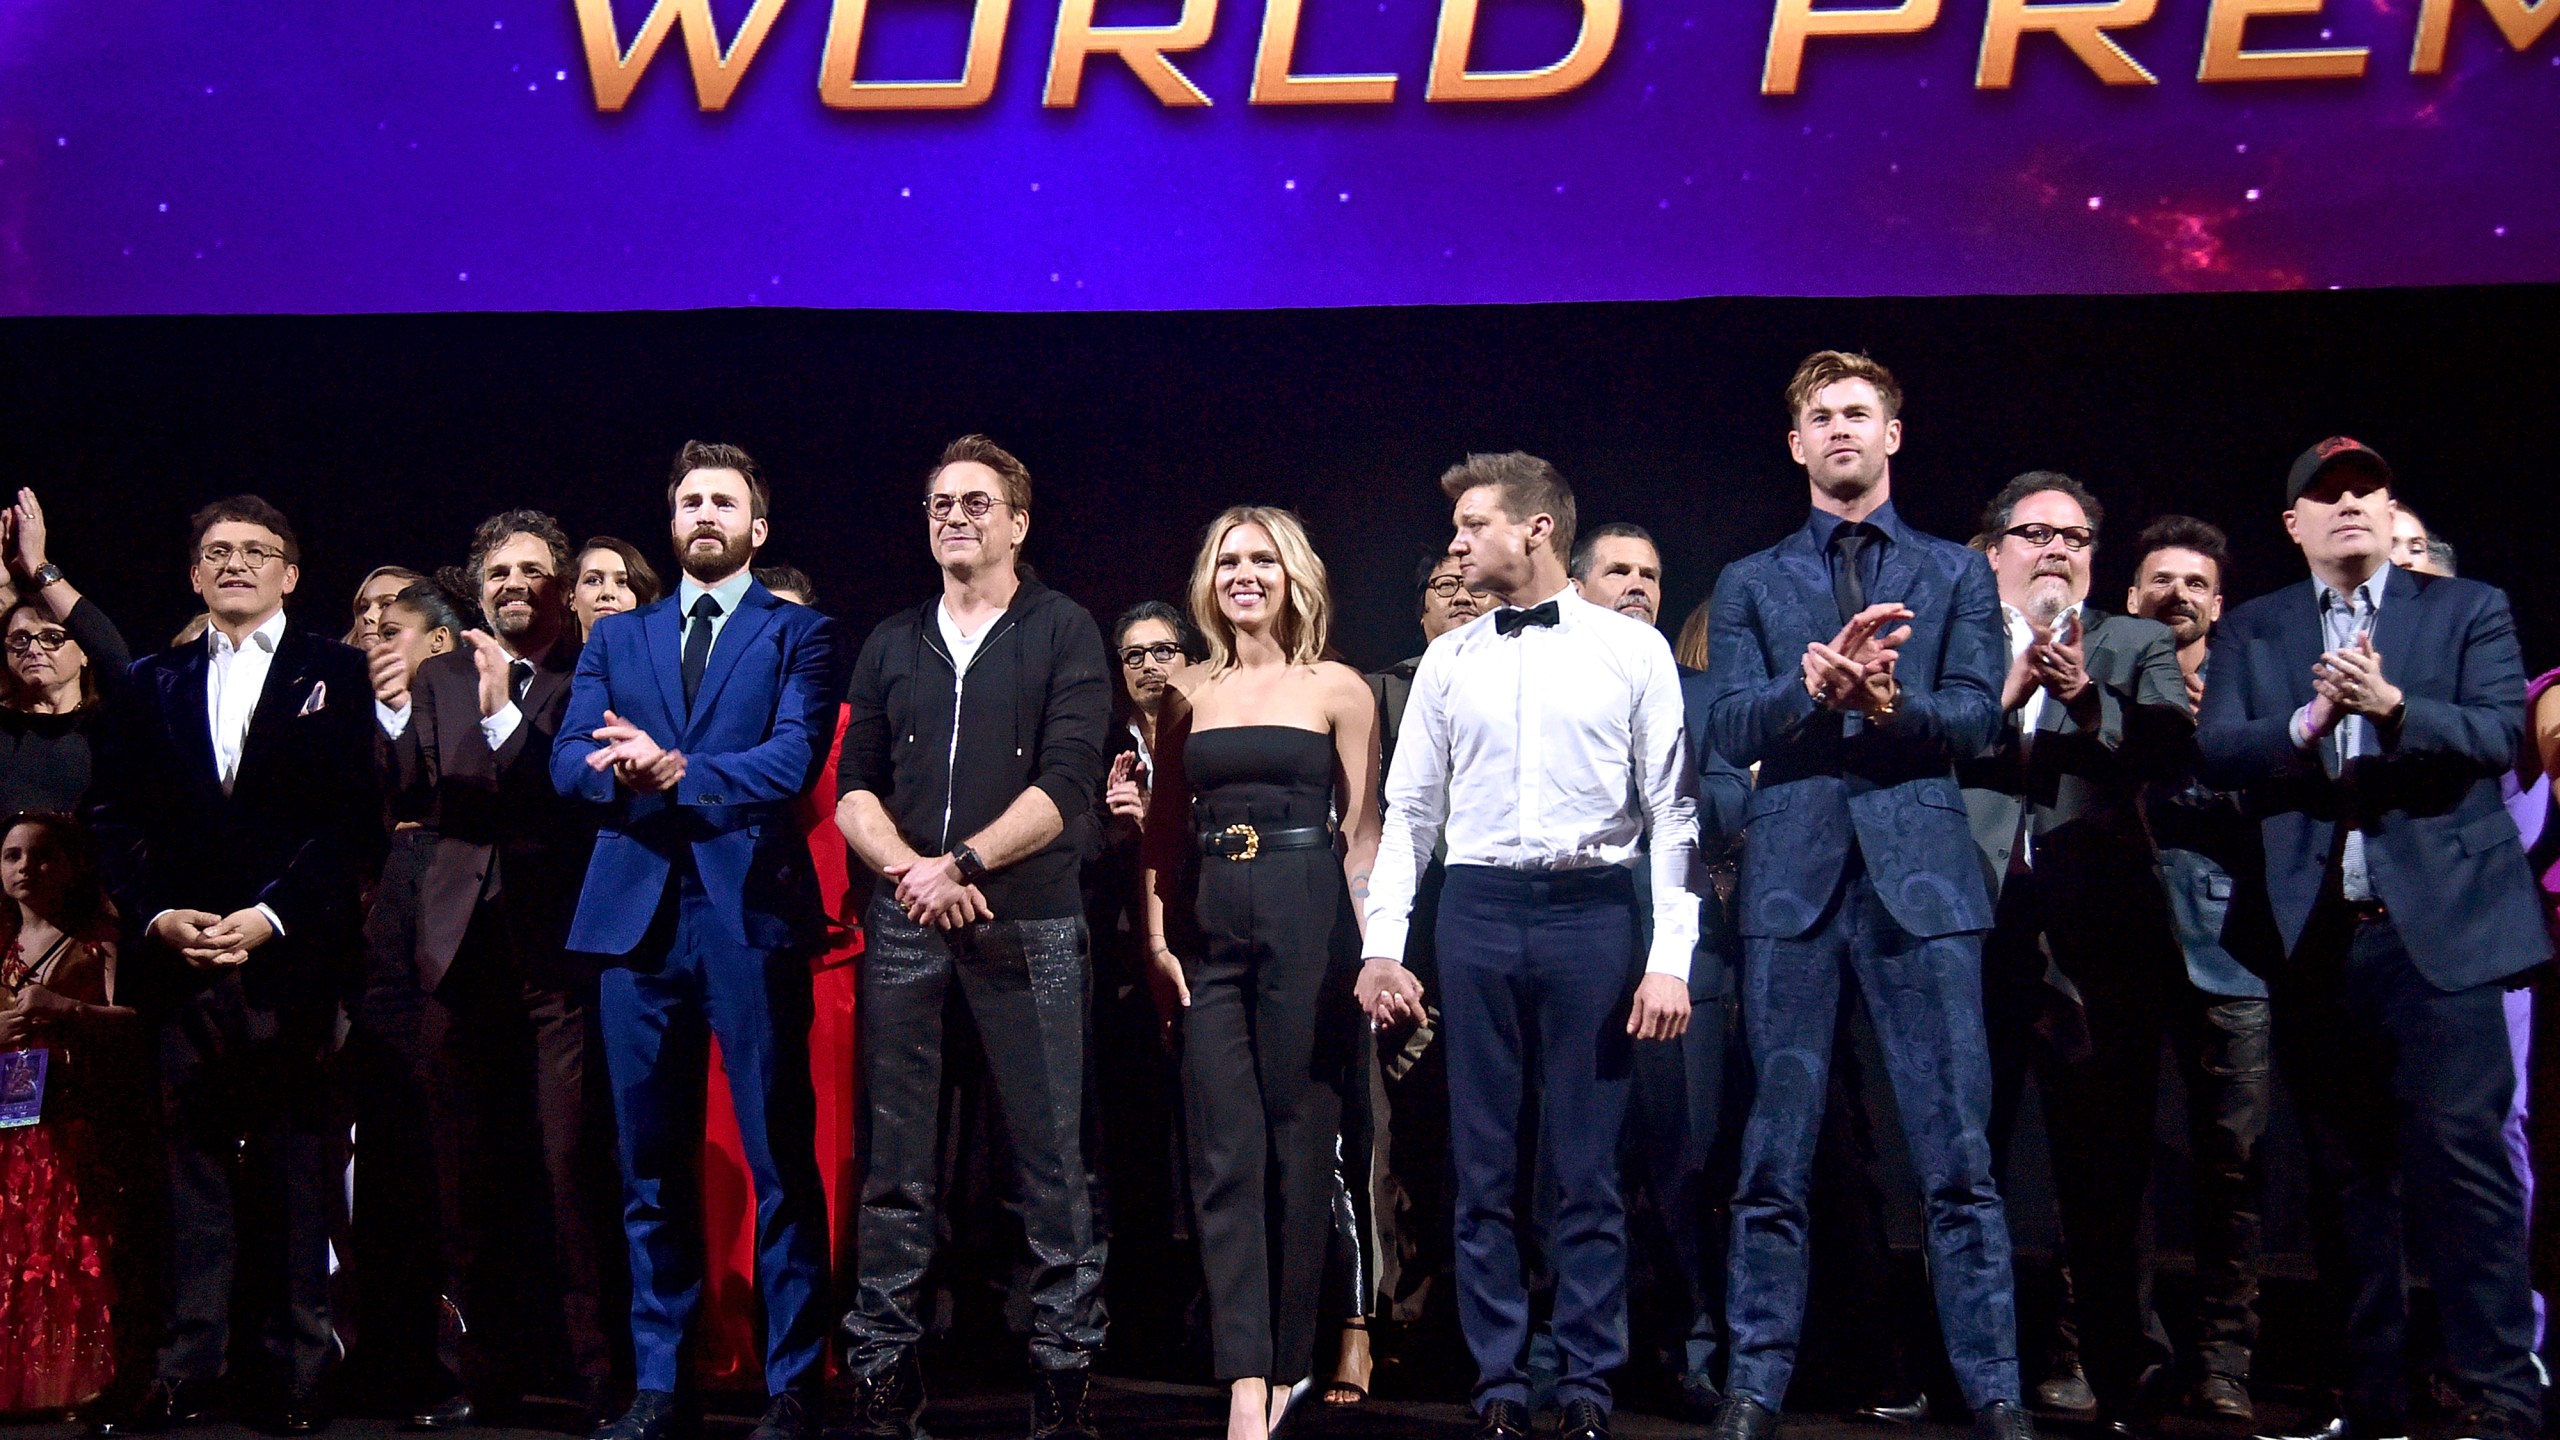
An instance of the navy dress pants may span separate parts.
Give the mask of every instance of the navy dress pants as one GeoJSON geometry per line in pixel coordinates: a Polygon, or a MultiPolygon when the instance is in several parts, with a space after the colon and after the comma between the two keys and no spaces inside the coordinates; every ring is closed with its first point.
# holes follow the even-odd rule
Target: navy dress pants
{"type": "Polygon", "coordinates": [[[1917,938],[1899,927],[1854,856],[1837,897],[1811,932],[1796,938],[1746,937],[1741,1001],[1755,1084],[1735,1201],[1728,1292],[1732,1353],[1728,1391],[1780,1409],[1791,1378],[1807,1300],[1808,1195],[1845,979],[1855,979],[1877,1033],[1925,1204],[1929,1268],[1952,1370],[1970,1408],[2020,1398],[2011,1246],[1986,1135],[1992,1088],[1982,1008],[1980,935],[1917,938]]]}
{"type": "Polygon", "coordinates": [[[1552,1228],[1538,1248],[1555,1279],[1552,1331],[1560,1362],[1555,1397],[1610,1403],[1609,1377],[1627,1355],[1626,1222],[1618,1180],[1617,1150],[1627,1104],[1633,1044],[1624,1029],[1641,959],[1630,872],[1616,867],[1551,873],[1451,865],[1441,899],[1437,935],[1449,1077],[1451,1152],[1455,1173],[1455,1250],[1461,1328],[1479,1370],[1474,1403],[1527,1402],[1530,1305],[1517,1203],[1526,1076],[1539,1079],[1537,1152],[1557,1183],[1552,1228]]]}
{"type": "Polygon", "coordinates": [[[807,958],[801,951],[747,948],[728,931],[688,865],[671,882],[671,894],[646,939],[599,977],[599,1007],[618,1134],[630,1268],[635,1385],[674,1392],[686,1374],[685,1339],[701,1298],[704,1260],[697,1171],[703,1139],[708,1036],[717,1034],[756,1196],[757,1285],[765,1316],[765,1378],[770,1394],[818,1384],[829,1316],[824,1301],[828,1246],[822,1185],[814,1154],[815,1108],[807,1046],[813,1008],[807,958]]]}

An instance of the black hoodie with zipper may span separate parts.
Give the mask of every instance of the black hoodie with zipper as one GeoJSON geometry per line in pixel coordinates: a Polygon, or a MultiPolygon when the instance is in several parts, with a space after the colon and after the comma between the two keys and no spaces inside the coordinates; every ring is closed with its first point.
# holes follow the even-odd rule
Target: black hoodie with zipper
{"type": "MultiPolygon", "coordinates": [[[[991,622],[964,677],[957,674],[937,621],[938,598],[884,620],[867,638],[852,675],[839,772],[840,794],[864,789],[876,795],[908,844],[922,856],[941,856],[994,822],[1029,787],[1046,791],[1066,823],[1059,836],[1031,856],[987,875],[978,884],[998,920],[1060,919],[1083,915],[1078,869],[1082,838],[1104,782],[1110,714],[1110,669],[1098,625],[1083,607],[1026,575],[1009,607],[991,622]]],[[[877,894],[892,894],[895,886],[883,878],[877,894]]]]}

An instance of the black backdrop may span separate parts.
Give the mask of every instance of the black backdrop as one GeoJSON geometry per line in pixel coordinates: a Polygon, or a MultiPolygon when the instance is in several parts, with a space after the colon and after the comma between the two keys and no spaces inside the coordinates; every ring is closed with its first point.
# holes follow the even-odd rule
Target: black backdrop
{"type": "Polygon", "coordinates": [[[365,568],[458,561],[472,524],[497,508],[528,503],[557,512],[574,535],[615,531],[664,556],[664,471],[684,438],[727,439],[755,453],[777,486],[773,557],[802,565],[856,630],[933,589],[917,500],[928,461],[951,435],[984,429],[1026,458],[1038,488],[1029,558],[1104,620],[1142,596],[1178,597],[1201,526],[1222,505],[1251,499],[1296,507],[1336,576],[1342,651],[1366,667],[1417,649],[1407,585],[1413,560],[1447,535],[1436,474],[1468,449],[1526,448],[1549,456],[1578,487],[1584,524],[1631,519],[1655,531],[1669,564],[1666,629],[1708,593],[1716,568],[1800,522],[1805,484],[1786,458],[1780,390],[1800,355],[1822,345],[1867,349],[1896,369],[1910,394],[1897,497],[1907,519],[1949,537],[1969,534],[1979,504],[2012,472],[2059,467],[2092,484],[2111,510],[2097,598],[2120,605],[2134,527],[2159,510],[2184,509],[2224,523],[2239,546],[2235,599],[2301,576],[2278,523],[2284,467],[2312,439],[2347,430],[2394,459],[2406,498],[2459,547],[2465,570],[2514,592],[2534,669],[2560,661],[2560,569],[2548,559],[2560,287],[2277,295],[1925,300],[1738,300],[1588,306],[1049,316],[759,311],[574,315],[104,319],[0,321],[0,373],[17,475],[47,502],[59,561],[145,644],[162,638],[196,608],[182,585],[185,511],[213,495],[254,489],[285,507],[304,536],[303,610],[334,630],[365,568]]]}

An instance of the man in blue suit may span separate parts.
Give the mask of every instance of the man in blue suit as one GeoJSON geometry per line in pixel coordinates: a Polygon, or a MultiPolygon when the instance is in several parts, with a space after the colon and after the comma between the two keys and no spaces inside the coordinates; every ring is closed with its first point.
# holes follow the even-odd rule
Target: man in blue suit
{"type": "Polygon", "coordinates": [[[2034,1432],[2020,1401],[2010,1243],[1985,1131],[1992,1092],[1981,1003],[1981,937],[1993,916],[1953,766],[1986,747],[1998,727],[2007,648],[1991,574],[1974,551],[1909,529],[1891,507],[1890,460],[1901,444],[1900,392],[1889,371],[1866,356],[1822,351],[1805,360],[1788,389],[1791,452],[1810,477],[1812,519],[1776,546],[1727,567],[1712,598],[1709,728],[1715,751],[1736,765],[1759,765],[1736,896],[1743,947],[1741,1002],[1756,1088],[1742,1146],[1728,1282],[1732,1359],[1716,1440],[1762,1440],[1774,1430],[1794,1364],[1806,1297],[1807,1192],[1845,974],[1854,976],[1878,1033],[1927,1206],[1930,1265],[1950,1361],[1983,1440],[2023,1440],[2034,1432]]]}
{"type": "Polygon", "coordinates": [[[771,1400],[753,1440],[815,1440],[827,1313],[823,1291],[828,1255],[807,1047],[812,1008],[805,954],[824,936],[824,916],[793,805],[815,780],[829,752],[841,680],[834,624],[815,610],[783,602],[752,578],[751,560],[768,535],[768,491],[751,458],[732,446],[687,442],[669,485],[673,537],[684,573],[675,593],[651,606],[599,622],[581,654],[550,766],[562,794],[608,806],[568,937],[569,949],[609,957],[598,996],[620,1146],[633,1294],[635,1401],[599,1440],[668,1440],[692,1427],[680,1397],[686,1333],[701,1298],[703,1239],[696,1201],[709,1034],[717,1034],[757,1195],[757,1280],[766,1315],[765,1377],[771,1400]]]}
{"type": "Polygon", "coordinates": [[[2426,1250],[2449,1363],[2468,1405],[2451,1434],[2464,1440],[2517,1440],[2541,1432],[2522,1185],[2501,1141],[2514,1083],[2502,995],[2552,955],[2533,880],[2499,788],[2521,741],[2525,679],[2508,598],[2483,583],[2417,575],[2387,563],[2394,508],[2392,471],[2371,448],[2339,436],[2306,450],[2289,473],[2285,523],[2314,577],[2233,610],[2214,635],[2198,736],[2204,782],[2248,791],[2264,842],[2268,897],[2286,949],[2272,991],[2277,1056],[2301,1112],[2321,1204],[2322,1269],[2345,1319],[2348,1372],[2340,1416],[2316,1433],[2331,1440],[2405,1435],[2403,1198],[2433,1233],[2426,1250]]]}

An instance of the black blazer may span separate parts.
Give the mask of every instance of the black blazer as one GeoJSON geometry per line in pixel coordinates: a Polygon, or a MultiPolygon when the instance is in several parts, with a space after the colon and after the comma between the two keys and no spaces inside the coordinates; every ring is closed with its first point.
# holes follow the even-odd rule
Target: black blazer
{"type": "MultiPolygon", "coordinates": [[[[379,795],[373,779],[375,722],[366,660],[360,651],[291,622],[281,636],[248,730],[232,791],[225,795],[216,772],[207,711],[208,640],[145,657],[131,667],[129,703],[119,707],[105,780],[110,797],[105,823],[138,845],[140,865],[116,899],[138,927],[166,908],[191,908],[221,914],[265,903],[282,922],[284,935],[256,952],[238,974],[252,1004],[280,1006],[344,997],[361,983],[360,885],[380,863],[384,843],[379,795]]],[[[184,995],[208,982],[159,947],[137,947],[153,979],[184,995]]]]}
{"type": "Polygon", "coordinates": [[[2343,824],[2361,824],[2371,878],[2419,972],[2446,992],[2514,976],[2550,958],[2551,945],[2519,836],[2501,801],[2500,778],[2513,767],[2524,727],[2525,680],[2509,601],[2502,591],[2476,581],[2419,576],[2389,568],[2373,634],[2386,676],[2406,695],[2406,714],[2396,729],[2379,734],[2380,753],[2359,761],[2350,779],[2331,779],[2317,751],[2298,751],[2288,734],[2291,715],[2313,697],[2311,668],[2325,648],[2315,581],[2296,584],[2232,610],[2215,632],[2198,739],[2202,780],[2218,788],[2246,788],[2264,839],[2269,897],[2289,957],[2297,954],[2314,908],[2336,892],[2343,824]]]}
{"type": "Polygon", "coordinates": [[[2144,783],[2168,779],[2186,768],[2192,755],[2193,722],[2171,632],[2158,622],[2083,608],[2083,654],[2098,706],[2096,726],[2084,730],[2059,702],[2046,700],[2033,746],[2026,746],[2015,721],[2004,723],[1988,748],[1957,766],[1987,885],[1996,898],[2008,873],[2023,814],[2032,836],[2042,890],[2061,911],[2105,915],[2131,903],[2156,912],[2161,904],[2139,800],[2144,783]]]}
{"type": "Polygon", "coordinates": [[[410,723],[387,748],[395,812],[417,816],[434,841],[419,889],[415,963],[420,984],[432,992],[447,973],[485,897],[525,980],[542,988],[569,989],[594,979],[598,959],[564,948],[602,816],[596,806],[560,795],[548,775],[551,750],[566,711],[580,646],[565,639],[537,666],[519,705],[523,717],[504,745],[493,753],[482,732],[476,667],[468,651],[433,657],[420,667],[412,685],[410,723]]]}

